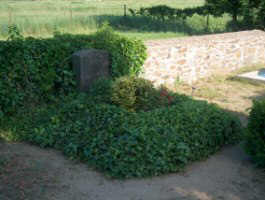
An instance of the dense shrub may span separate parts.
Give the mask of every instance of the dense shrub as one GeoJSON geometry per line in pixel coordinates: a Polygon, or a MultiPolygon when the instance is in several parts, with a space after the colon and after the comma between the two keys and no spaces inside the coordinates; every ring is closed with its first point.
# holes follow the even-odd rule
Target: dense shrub
{"type": "MultiPolygon", "coordinates": [[[[153,83],[150,81],[142,78],[125,76],[118,79],[112,84],[111,99],[113,103],[121,107],[131,111],[146,111],[164,106],[167,106],[171,104],[173,100],[173,95],[167,89],[162,87],[158,89],[154,88],[153,83]]],[[[183,98],[186,98],[183,94],[183,98]]]]}
{"type": "Polygon", "coordinates": [[[88,93],[91,99],[98,103],[102,103],[113,104],[123,108],[130,111],[147,111],[162,107],[173,105],[177,104],[179,102],[189,100],[190,98],[184,95],[176,94],[170,91],[164,87],[155,88],[151,81],[141,78],[133,76],[124,76],[114,80],[103,78],[98,80],[94,82],[90,88],[88,93]]]}
{"type": "Polygon", "coordinates": [[[14,112],[28,101],[31,104],[36,104],[43,100],[48,101],[53,99],[57,94],[67,94],[75,90],[75,80],[70,60],[72,53],[78,50],[86,48],[91,48],[104,49],[110,52],[112,64],[111,69],[113,77],[117,77],[123,75],[135,75],[139,73],[142,65],[146,56],[145,47],[141,41],[125,38],[120,36],[113,32],[110,28],[106,26],[93,35],[68,35],[57,34],[52,38],[45,39],[25,38],[20,36],[16,29],[10,32],[10,37],[8,41],[0,41],[0,105],[0,113],[5,114],[14,112]]]}
{"type": "Polygon", "coordinates": [[[215,105],[209,104],[206,102],[180,98],[175,94],[178,103],[170,106],[163,107],[146,112],[130,112],[118,106],[107,104],[95,104],[94,99],[88,95],[81,95],[67,98],[58,105],[53,105],[48,109],[40,109],[36,112],[34,112],[31,121],[25,120],[20,122],[20,126],[12,127],[13,132],[18,134],[15,136],[20,139],[34,143],[43,147],[53,147],[61,150],[67,155],[72,158],[82,160],[109,176],[118,178],[141,177],[156,175],[179,171],[191,161],[199,160],[208,156],[220,149],[223,145],[233,143],[237,141],[241,132],[239,121],[235,118],[215,105]]]}
{"type": "Polygon", "coordinates": [[[255,101],[251,111],[250,113],[247,132],[246,137],[246,141],[245,148],[247,152],[251,155],[253,159],[257,164],[258,165],[262,167],[265,167],[265,100],[261,101],[255,101]]]}
{"type": "Polygon", "coordinates": [[[115,104],[119,105],[124,108],[130,110],[134,110],[136,99],[136,88],[132,79],[125,78],[121,78],[117,80],[116,81],[112,87],[112,100],[115,104]]]}

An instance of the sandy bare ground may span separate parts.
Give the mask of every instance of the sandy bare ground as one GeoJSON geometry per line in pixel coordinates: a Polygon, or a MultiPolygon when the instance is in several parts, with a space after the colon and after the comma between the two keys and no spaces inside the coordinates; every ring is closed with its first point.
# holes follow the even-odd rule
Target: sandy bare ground
{"type": "MultiPolygon", "coordinates": [[[[0,199],[3,200],[38,200],[141,200],[265,200],[265,174],[254,167],[239,145],[224,148],[223,150],[205,161],[194,163],[182,173],[174,174],[152,178],[132,180],[111,180],[105,177],[101,174],[87,168],[85,164],[76,163],[67,159],[57,151],[44,149],[24,144],[1,143],[0,157],[12,156],[21,161],[14,167],[13,173],[17,175],[8,180],[4,180],[0,172],[0,199]],[[24,187],[18,187],[13,184],[19,184],[24,179],[24,187]],[[30,182],[36,178],[35,182],[30,182]]],[[[9,173],[8,177],[12,176],[12,166],[9,173]]]]}

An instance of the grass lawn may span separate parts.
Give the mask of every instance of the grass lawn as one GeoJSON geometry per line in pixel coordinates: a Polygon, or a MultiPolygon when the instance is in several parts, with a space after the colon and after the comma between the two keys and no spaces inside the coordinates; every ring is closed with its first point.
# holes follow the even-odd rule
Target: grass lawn
{"type": "Polygon", "coordinates": [[[208,30],[206,30],[206,18],[196,15],[189,18],[184,22],[180,20],[173,23],[164,23],[159,21],[155,21],[145,17],[135,17],[129,16],[124,19],[124,4],[128,8],[137,9],[141,7],[145,7],[163,4],[173,7],[180,8],[199,6],[204,4],[204,0],[166,0],[162,1],[156,0],[149,0],[145,1],[137,0],[77,0],[38,0],[34,1],[30,0],[1,0],[0,9],[0,39],[6,39],[7,35],[7,27],[11,24],[16,24],[25,36],[35,36],[48,37],[52,35],[54,31],[58,31],[67,33],[82,34],[88,34],[95,31],[99,25],[106,21],[110,23],[117,31],[130,37],[135,37],[146,40],[150,39],[176,37],[181,36],[229,31],[226,26],[231,17],[225,16],[221,18],[210,18],[210,25],[208,30]]]}

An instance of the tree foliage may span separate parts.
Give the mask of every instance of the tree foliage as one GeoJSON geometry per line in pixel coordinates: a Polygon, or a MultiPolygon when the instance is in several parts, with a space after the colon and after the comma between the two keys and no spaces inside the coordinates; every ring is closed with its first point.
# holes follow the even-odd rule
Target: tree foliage
{"type": "Polygon", "coordinates": [[[242,10],[242,4],[241,0],[206,0],[206,5],[213,9],[216,14],[217,15],[221,15],[225,13],[227,13],[231,14],[234,22],[237,22],[239,14],[241,14],[242,10]]]}
{"type": "Polygon", "coordinates": [[[252,28],[264,28],[265,26],[265,1],[263,0],[206,0],[206,5],[210,7],[216,15],[221,15],[225,13],[229,13],[232,17],[233,18],[233,22],[238,23],[238,16],[242,16],[245,27],[252,28]]]}
{"type": "Polygon", "coordinates": [[[241,0],[242,2],[243,11],[244,23],[250,27],[260,28],[264,29],[265,27],[265,1],[263,0],[241,0]]]}

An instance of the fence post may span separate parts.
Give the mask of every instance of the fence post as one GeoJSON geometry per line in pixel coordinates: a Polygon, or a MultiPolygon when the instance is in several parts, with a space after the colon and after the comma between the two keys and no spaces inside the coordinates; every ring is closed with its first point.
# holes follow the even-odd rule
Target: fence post
{"type": "Polygon", "coordinates": [[[127,12],[126,14],[127,10],[126,4],[124,4],[124,16],[125,18],[127,16],[127,12]]]}
{"type": "Polygon", "coordinates": [[[70,22],[72,28],[73,26],[73,16],[72,5],[69,6],[70,16],[70,22]]]}
{"type": "Polygon", "coordinates": [[[207,18],[207,30],[209,30],[209,19],[210,15],[208,13],[207,18]]]}
{"type": "Polygon", "coordinates": [[[12,18],[13,18],[12,15],[12,8],[10,7],[8,7],[8,22],[9,26],[11,26],[13,21],[12,18]]]}

